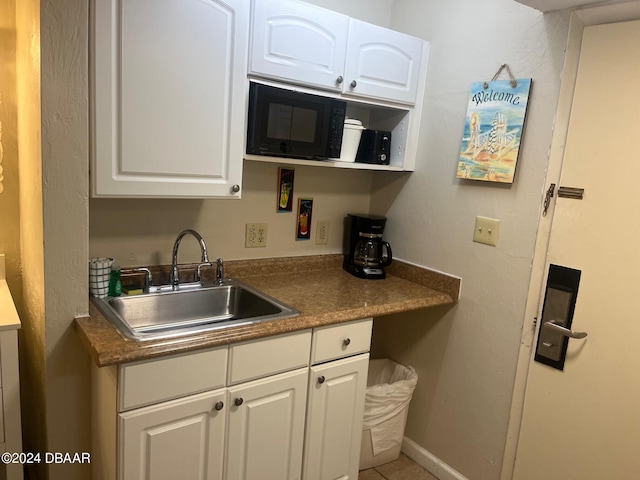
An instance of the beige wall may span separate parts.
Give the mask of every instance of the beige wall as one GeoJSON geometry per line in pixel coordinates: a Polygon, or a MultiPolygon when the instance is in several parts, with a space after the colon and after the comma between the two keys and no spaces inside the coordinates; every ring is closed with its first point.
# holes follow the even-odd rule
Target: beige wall
{"type": "MultiPolygon", "coordinates": [[[[21,265],[24,293],[18,307],[23,327],[20,332],[20,359],[23,444],[25,451],[36,452],[47,451],[46,424],[45,381],[46,371],[45,348],[45,321],[42,182],[40,84],[40,48],[39,44],[40,0],[20,0],[17,5],[18,101],[19,120],[20,184],[21,265]]],[[[32,465],[27,467],[29,478],[46,478],[46,467],[42,465],[32,465]]]]}
{"type": "MultiPolygon", "coordinates": [[[[319,167],[295,167],[294,202],[300,197],[314,198],[311,240],[297,241],[295,237],[296,223],[295,213],[278,213],[276,208],[278,165],[264,162],[245,162],[242,200],[160,200],[94,199],[90,200],[90,257],[106,256],[118,259],[122,266],[170,264],[173,244],[178,233],[185,228],[195,228],[206,241],[210,258],[236,259],[333,253],[342,252],[342,221],[348,212],[368,212],[372,178],[370,172],[332,169],[319,167]],[[245,226],[247,222],[268,223],[267,246],[263,248],[244,248],[245,226]],[[329,244],[315,245],[315,227],[319,219],[329,221],[329,244]]],[[[180,244],[179,262],[194,262],[200,259],[199,247],[195,239],[188,237],[180,244]]]]}
{"type": "Polygon", "coordinates": [[[307,3],[315,4],[321,7],[329,9],[374,24],[386,27],[389,27],[392,9],[395,0],[353,0],[349,1],[339,0],[309,0],[307,3]]]}
{"type": "Polygon", "coordinates": [[[0,219],[2,223],[0,230],[0,253],[5,253],[6,257],[8,281],[14,296],[21,296],[21,285],[19,269],[20,259],[19,236],[20,222],[19,197],[20,193],[18,173],[18,124],[16,66],[16,33],[15,0],[1,0],[0,5],[0,174],[3,178],[0,196],[0,219]]]}
{"type": "MultiPolygon", "coordinates": [[[[0,34],[2,47],[0,51],[0,121],[2,125],[2,162],[4,178],[4,191],[0,196],[0,217],[2,224],[0,231],[0,251],[7,254],[8,282],[22,322],[22,327],[19,332],[23,441],[25,451],[46,451],[45,377],[45,342],[42,209],[42,186],[40,143],[40,89],[39,0],[1,0],[0,5],[0,34]]],[[[32,478],[47,478],[43,465],[33,465],[27,468],[32,478]]]]}
{"type": "Polygon", "coordinates": [[[389,219],[386,235],[398,257],[463,277],[460,303],[453,308],[375,319],[373,355],[391,357],[401,363],[414,365],[420,378],[410,410],[406,435],[452,468],[472,479],[498,479],[500,474],[535,239],[567,37],[569,16],[567,11],[545,15],[509,0],[489,0],[480,3],[466,0],[440,1],[403,0],[394,2],[390,27],[429,39],[432,47],[416,169],[394,199],[375,194],[386,189],[390,174],[376,174],[372,207],[388,215],[389,219]],[[517,78],[533,77],[532,92],[515,180],[512,186],[455,179],[470,83],[490,79],[503,62],[508,64],[517,78]],[[500,241],[496,248],[471,242],[476,214],[501,219],[500,241]]]}
{"type": "MultiPolygon", "coordinates": [[[[88,302],[87,268],[88,248],[88,85],[87,47],[88,2],[77,0],[41,0],[42,120],[44,267],[46,322],[46,394],[48,451],[75,452],[89,451],[90,436],[89,413],[89,359],[73,329],[73,318],[87,312],[88,302]]],[[[50,479],[90,479],[90,465],[50,465],[50,479]]]]}

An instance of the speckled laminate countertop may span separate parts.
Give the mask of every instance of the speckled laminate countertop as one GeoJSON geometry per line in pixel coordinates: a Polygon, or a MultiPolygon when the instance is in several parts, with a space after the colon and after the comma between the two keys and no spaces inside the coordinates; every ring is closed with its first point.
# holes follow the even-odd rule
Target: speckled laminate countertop
{"type": "Polygon", "coordinates": [[[226,263],[226,276],[238,279],[299,310],[302,314],[292,318],[263,322],[171,339],[138,342],[127,339],[102,315],[94,304],[90,301],[89,316],[75,319],[75,327],[95,363],[100,367],[152,358],[321,326],[365,318],[454,303],[458,300],[461,279],[396,261],[387,270],[387,278],[383,280],[365,280],[354,277],[342,269],[342,255],[323,255],[321,256],[235,261],[226,263]]]}

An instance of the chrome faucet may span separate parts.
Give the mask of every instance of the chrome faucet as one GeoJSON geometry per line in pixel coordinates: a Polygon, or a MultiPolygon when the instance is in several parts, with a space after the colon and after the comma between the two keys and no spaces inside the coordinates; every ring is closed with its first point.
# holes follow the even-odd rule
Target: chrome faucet
{"type": "MultiPolygon", "coordinates": [[[[179,246],[182,239],[186,234],[190,234],[198,240],[200,244],[202,256],[201,259],[201,263],[198,268],[198,277],[199,275],[200,267],[204,265],[212,265],[209,261],[205,241],[199,233],[191,229],[185,229],[177,237],[173,246],[171,274],[170,279],[170,283],[175,290],[179,284],[179,278],[177,264],[177,259],[179,246]]],[[[200,277],[195,280],[200,282],[200,277]]]]}

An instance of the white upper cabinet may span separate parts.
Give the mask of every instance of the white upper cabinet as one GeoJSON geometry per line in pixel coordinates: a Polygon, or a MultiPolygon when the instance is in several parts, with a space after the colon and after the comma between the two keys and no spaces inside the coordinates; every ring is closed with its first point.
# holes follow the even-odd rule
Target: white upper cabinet
{"type": "Polygon", "coordinates": [[[424,42],[418,38],[350,18],[350,24],[345,73],[344,92],[363,97],[371,97],[411,104],[415,103],[419,85],[422,53],[424,42]]]}
{"type": "Polygon", "coordinates": [[[257,0],[254,5],[253,20],[253,38],[250,57],[250,73],[286,81],[291,81],[317,87],[340,91],[344,71],[345,55],[349,25],[349,17],[329,10],[292,0],[269,1],[257,0]]]}
{"type": "Polygon", "coordinates": [[[244,0],[92,0],[92,196],[102,197],[239,197],[244,147],[244,122],[246,107],[246,85],[241,79],[246,78],[250,14],[249,2],[244,0]]]}
{"type": "Polygon", "coordinates": [[[382,100],[411,105],[416,103],[420,86],[422,62],[426,65],[428,47],[424,41],[415,37],[353,19],[341,14],[296,0],[255,0],[253,16],[253,35],[251,47],[249,74],[311,87],[316,87],[366,99],[382,100]]]}

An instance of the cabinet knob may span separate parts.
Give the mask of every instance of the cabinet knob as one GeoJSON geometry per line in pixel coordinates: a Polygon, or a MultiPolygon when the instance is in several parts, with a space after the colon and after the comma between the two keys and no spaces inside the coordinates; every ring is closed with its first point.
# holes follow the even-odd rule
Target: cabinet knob
{"type": "Polygon", "coordinates": [[[352,87],[350,88],[355,88],[357,86],[357,82],[354,80],[353,80],[350,85],[352,87]]]}
{"type": "Polygon", "coordinates": [[[239,406],[243,404],[243,400],[244,401],[242,397],[239,397],[234,400],[234,402],[235,406],[239,406]]]}
{"type": "Polygon", "coordinates": [[[343,344],[345,347],[350,345],[351,341],[348,337],[343,340],[343,344]]]}
{"type": "Polygon", "coordinates": [[[319,376],[317,380],[319,384],[323,384],[325,381],[325,377],[323,376],[319,376]]]}
{"type": "Polygon", "coordinates": [[[240,186],[238,184],[234,184],[231,189],[233,193],[238,193],[240,190],[240,186]]]}
{"type": "Polygon", "coordinates": [[[224,405],[225,404],[221,401],[217,402],[214,407],[215,409],[215,410],[219,411],[223,409],[224,405]]]}
{"type": "Polygon", "coordinates": [[[336,80],[337,85],[338,84],[342,84],[344,80],[345,79],[341,76],[338,76],[336,80]]]}

